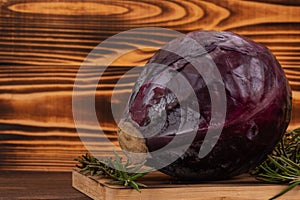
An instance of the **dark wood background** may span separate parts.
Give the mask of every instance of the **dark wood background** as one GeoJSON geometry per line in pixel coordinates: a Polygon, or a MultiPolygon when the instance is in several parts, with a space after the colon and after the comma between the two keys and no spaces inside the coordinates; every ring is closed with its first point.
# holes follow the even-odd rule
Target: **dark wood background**
{"type": "MultiPolygon", "coordinates": [[[[103,1],[89,0],[39,0],[0,0],[0,169],[7,170],[40,170],[69,171],[74,165],[73,159],[86,151],[76,132],[72,115],[72,93],[74,81],[77,71],[86,56],[98,43],[115,34],[133,28],[154,26],[168,28],[186,33],[190,31],[202,29],[232,31],[246,36],[269,47],[283,66],[293,90],[293,116],[290,128],[300,126],[300,20],[300,1],[294,0],[194,0],[185,1],[177,0],[172,1],[150,0],[103,1]]],[[[109,109],[111,92],[115,83],[129,67],[141,65],[153,54],[154,49],[141,49],[130,53],[114,62],[105,74],[106,79],[101,83],[105,89],[97,94],[96,100],[100,103],[98,110],[104,121],[102,125],[110,139],[116,143],[116,138],[114,134],[115,127],[109,109]]],[[[130,84],[117,90],[121,93],[129,93],[130,84]]],[[[107,153],[109,148],[103,144],[103,154],[107,153]]],[[[111,48],[103,53],[114,53],[111,48]]],[[[135,45],[133,41],[129,40],[127,45],[135,45]]],[[[122,45],[116,45],[116,48],[122,48],[122,45]]]]}

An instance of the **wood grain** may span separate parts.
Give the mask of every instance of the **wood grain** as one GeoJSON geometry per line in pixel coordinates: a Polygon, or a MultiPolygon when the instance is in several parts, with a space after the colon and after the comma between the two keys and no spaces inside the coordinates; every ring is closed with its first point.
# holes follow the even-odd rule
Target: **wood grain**
{"type": "Polygon", "coordinates": [[[26,200],[41,199],[64,200],[91,200],[87,196],[77,191],[71,186],[72,182],[71,178],[72,176],[70,172],[34,172],[14,171],[13,173],[9,171],[0,171],[0,199],[3,200],[28,199],[26,200]]]}
{"type": "MultiPolygon", "coordinates": [[[[155,172],[149,174],[140,181],[149,187],[143,189],[140,193],[132,189],[116,185],[107,184],[112,180],[97,176],[86,176],[77,171],[73,171],[72,182],[73,187],[95,200],[119,200],[141,199],[145,200],[158,199],[166,199],[179,200],[183,199],[188,200],[252,200],[270,199],[273,196],[278,193],[286,187],[285,185],[263,184],[248,175],[243,175],[231,180],[214,182],[205,182],[196,184],[186,183],[177,183],[169,177],[163,174],[155,172]]],[[[278,199],[298,200],[300,193],[300,186],[298,186],[278,199]]]]}
{"type": "MultiPolygon", "coordinates": [[[[176,0],[172,1],[148,0],[137,1],[129,0],[120,1],[74,0],[59,0],[55,1],[45,0],[38,1],[30,0],[0,0],[0,158],[0,169],[13,170],[42,170],[69,171],[74,165],[73,158],[86,151],[78,136],[74,125],[72,113],[72,92],[74,82],[78,69],[89,52],[102,41],[119,32],[140,27],[164,27],[185,33],[191,31],[200,29],[233,31],[251,38],[267,46],[278,59],[284,68],[293,90],[294,103],[291,127],[300,126],[299,110],[300,90],[300,6],[297,1],[287,0],[208,0],[204,1],[192,0],[186,1],[176,0]]],[[[116,144],[115,129],[115,123],[110,110],[111,104],[110,100],[115,84],[122,75],[133,67],[142,65],[151,57],[162,41],[162,37],[170,39],[174,36],[161,32],[153,32],[157,37],[148,42],[150,48],[135,50],[114,61],[110,67],[106,70],[103,78],[99,84],[96,97],[98,116],[105,131],[105,135],[95,136],[95,131],[98,127],[84,127],[86,136],[91,141],[101,138],[107,137],[116,144]]],[[[147,39],[147,32],[142,32],[138,35],[128,35],[126,43],[115,44],[110,47],[99,49],[99,57],[116,53],[118,49],[139,46],[142,41],[147,39]]],[[[115,91],[121,96],[129,93],[134,79],[139,74],[132,74],[126,78],[126,83],[117,87],[115,91]]],[[[96,78],[98,72],[105,69],[99,65],[99,71],[88,69],[82,78],[96,78]]],[[[112,146],[101,142],[102,154],[108,156],[112,146]]],[[[118,101],[111,103],[118,107],[118,101]]]]}

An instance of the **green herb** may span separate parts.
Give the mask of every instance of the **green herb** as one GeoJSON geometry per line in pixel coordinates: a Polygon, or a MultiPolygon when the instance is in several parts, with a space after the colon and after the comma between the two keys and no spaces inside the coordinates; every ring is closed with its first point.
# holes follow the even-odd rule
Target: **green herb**
{"type": "Polygon", "coordinates": [[[119,155],[115,151],[115,158],[111,158],[111,157],[101,161],[94,157],[89,154],[82,155],[74,160],[78,161],[81,165],[76,165],[85,176],[88,172],[91,176],[96,175],[100,175],[112,178],[114,180],[109,184],[115,184],[119,185],[128,186],[135,189],[140,192],[140,187],[148,187],[143,184],[135,181],[139,178],[149,173],[152,169],[142,170],[143,164],[135,165],[131,164],[128,160],[124,163],[119,155]]]}
{"type": "Polygon", "coordinates": [[[251,173],[256,176],[257,179],[265,182],[274,183],[289,183],[288,187],[276,195],[269,200],[275,199],[289,191],[295,187],[300,184],[300,128],[287,132],[283,137],[281,141],[275,148],[271,155],[269,155],[266,161],[259,166],[251,173]]]}

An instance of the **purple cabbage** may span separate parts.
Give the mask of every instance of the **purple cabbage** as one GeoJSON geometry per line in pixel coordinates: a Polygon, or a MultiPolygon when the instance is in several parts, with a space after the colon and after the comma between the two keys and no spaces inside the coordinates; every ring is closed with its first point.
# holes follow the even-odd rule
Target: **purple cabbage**
{"type": "Polygon", "coordinates": [[[277,60],[266,47],[240,35],[228,32],[204,31],[195,31],[174,40],[155,53],[140,76],[133,90],[122,120],[119,125],[118,137],[121,147],[126,150],[129,158],[133,160],[146,160],[146,164],[157,168],[162,172],[182,180],[215,180],[226,179],[247,172],[261,163],[279,141],[286,130],[290,120],[291,112],[291,91],[283,70],[277,60]],[[224,94],[223,100],[218,87],[213,86],[217,81],[208,82],[206,77],[215,75],[211,72],[205,59],[212,60],[220,75],[224,94]],[[226,111],[223,123],[218,123],[218,110],[212,113],[212,100],[225,104],[226,111]],[[209,150],[206,156],[199,156],[200,148],[209,150]],[[138,157],[135,153],[147,153],[147,156],[138,157]],[[213,130],[211,137],[205,138],[209,130],[213,130]],[[213,135],[215,130],[219,130],[221,135],[213,135]],[[170,146],[166,149],[156,153],[166,145],[170,146]],[[175,74],[180,74],[185,80],[179,78],[175,74]],[[193,90],[186,88],[188,83],[193,90]],[[205,73],[200,75],[199,70],[205,73]],[[196,96],[196,101],[191,97],[196,96]],[[177,140],[173,141],[176,135],[177,140]]]}

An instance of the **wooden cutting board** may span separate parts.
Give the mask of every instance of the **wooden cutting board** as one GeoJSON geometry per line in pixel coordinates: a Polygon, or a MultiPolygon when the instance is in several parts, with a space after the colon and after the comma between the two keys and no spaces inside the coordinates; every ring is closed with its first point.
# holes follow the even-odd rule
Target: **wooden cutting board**
{"type": "MultiPolygon", "coordinates": [[[[175,183],[170,177],[158,172],[151,173],[140,179],[140,182],[145,184],[149,187],[141,189],[141,192],[128,188],[120,186],[107,184],[112,180],[98,176],[89,176],[84,175],[77,170],[73,170],[72,175],[72,183],[73,187],[95,200],[137,200],[135,199],[144,200],[224,200],[267,200],[285,188],[286,185],[267,184],[259,182],[249,175],[245,174],[226,181],[206,182],[194,184],[180,183],[175,183]]],[[[283,196],[277,199],[279,200],[300,200],[300,186],[297,187],[283,196]]]]}

